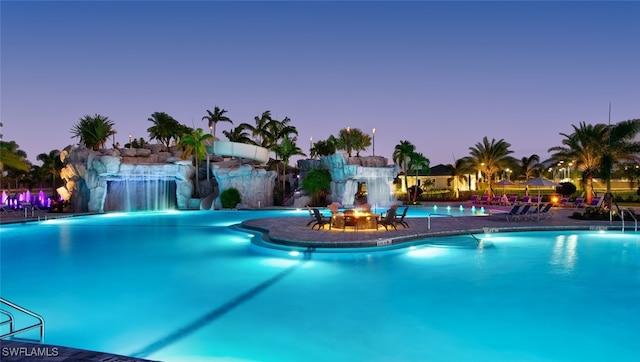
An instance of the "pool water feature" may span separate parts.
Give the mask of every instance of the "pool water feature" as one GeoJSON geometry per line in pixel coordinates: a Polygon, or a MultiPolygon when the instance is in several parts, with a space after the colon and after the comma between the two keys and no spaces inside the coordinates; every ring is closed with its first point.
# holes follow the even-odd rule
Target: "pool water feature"
{"type": "Polygon", "coordinates": [[[2,296],[42,315],[46,321],[46,343],[167,361],[251,360],[256,361],[388,361],[458,361],[471,360],[566,361],[635,360],[639,354],[637,322],[640,318],[640,242],[636,234],[565,231],[553,232],[500,233],[481,236],[492,248],[455,248],[455,239],[431,239],[409,243],[403,248],[329,253],[263,249],[250,242],[261,235],[231,227],[248,218],[304,216],[308,211],[237,211],[112,214],[56,220],[31,224],[3,225],[0,231],[2,296]]]}

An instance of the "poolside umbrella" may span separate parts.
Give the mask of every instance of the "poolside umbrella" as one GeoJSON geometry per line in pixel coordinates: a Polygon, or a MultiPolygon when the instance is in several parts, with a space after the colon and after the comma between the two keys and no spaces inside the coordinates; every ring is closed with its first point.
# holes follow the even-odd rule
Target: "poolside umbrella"
{"type": "Polygon", "coordinates": [[[505,193],[505,189],[506,185],[512,185],[516,184],[508,179],[504,179],[500,181],[499,181],[493,184],[496,185],[502,185],[503,187],[503,194],[505,193]]]}
{"type": "MultiPolygon", "coordinates": [[[[538,190],[538,202],[537,209],[539,210],[540,202],[541,198],[540,193],[540,188],[543,187],[557,187],[562,186],[550,180],[549,180],[542,177],[538,177],[531,180],[526,181],[522,183],[523,185],[532,186],[536,187],[538,190]]],[[[539,212],[538,213],[538,221],[539,219],[539,212]]]]}

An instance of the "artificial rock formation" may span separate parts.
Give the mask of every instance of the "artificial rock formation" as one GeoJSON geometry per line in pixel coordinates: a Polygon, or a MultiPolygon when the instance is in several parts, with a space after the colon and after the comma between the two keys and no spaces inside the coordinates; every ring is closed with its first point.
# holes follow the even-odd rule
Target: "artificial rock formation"
{"type": "Polygon", "coordinates": [[[367,193],[367,203],[375,207],[385,207],[394,203],[392,192],[392,183],[397,174],[397,168],[393,165],[387,165],[387,159],[381,156],[349,157],[342,153],[336,153],[330,156],[322,157],[318,160],[313,159],[299,160],[298,165],[302,179],[309,170],[321,167],[329,170],[332,178],[331,185],[331,199],[348,207],[355,205],[355,195],[358,190],[358,183],[366,183],[367,193]]]}
{"type": "Polygon", "coordinates": [[[255,168],[250,165],[242,165],[238,167],[230,168],[223,168],[213,163],[212,171],[217,181],[220,193],[215,201],[215,208],[222,208],[220,196],[227,189],[234,188],[238,190],[242,198],[241,203],[245,206],[251,208],[259,208],[273,205],[275,180],[277,175],[274,171],[267,171],[261,168],[255,168]]]}
{"type": "Polygon", "coordinates": [[[61,159],[65,165],[60,174],[66,185],[58,189],[58,193],[70,204],[70,208],[76,212],[104,212],[108,189],[117,189],[116,184],[132,181],[150,180],[175,182],[175,193],[176,205],[178,209],[187,209],[198,203],[191,200],[193,189],[191,178],[195,170],[190,161],[184,161],[169,152],[165,149],[156,147],[156,153],[152,153],[152,149],[123,149],[119,150],[109,149],[94,151],[82,146],[68,146],[61,153],[61,159]],[[162,159],[164,163],[157,163],[162,159]]]}

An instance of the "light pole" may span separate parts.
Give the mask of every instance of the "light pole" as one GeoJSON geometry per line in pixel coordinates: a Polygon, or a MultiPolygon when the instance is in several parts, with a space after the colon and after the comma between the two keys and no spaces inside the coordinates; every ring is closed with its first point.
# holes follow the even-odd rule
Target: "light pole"
{"type": "Polygon", "coordinates": [[[350,131],[350,127],[347,127],[346,129],[347,133],[346,152],[347,150],[348,157],[351,157],[351,140],[350,131]]]}
{"type": "Polygon", "coordinates": [[[132,148],[132,136],[129,132],[128,139],[129,137],[129,148],[132,148]]]}
{"type": "Polygon", "coordinates": [[[568,165],[567,169],[568,173],[569,182],[572,182],[571,169],[572,164],[573,166],[573,162],[570,162],[568,165]]]}
{"type": "Polygon", "coordinates": [[[314,137],[310,136],[309,141],[309,156],[311,159],[311,153],[313,146],[312,147],[313,142],[313,138],[314,137]]]}
{"type": "Polygon", "coordinates": [[[373,152],[373,156],[375,156],[375,136],[376,128],[373,128],[372,131],[372,140],[373,152]]]}

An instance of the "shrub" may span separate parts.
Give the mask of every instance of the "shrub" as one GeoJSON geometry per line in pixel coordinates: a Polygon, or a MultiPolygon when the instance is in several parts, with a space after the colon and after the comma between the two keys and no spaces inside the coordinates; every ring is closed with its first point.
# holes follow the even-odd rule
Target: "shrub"
{"type": "Polygon", "coordinates": [[[241,203],[241,197],[240,193],[237,189],[233,188],[231,188],[222,192],[221,196],[221,203],[223,208],[235,208],[237,204],[241,203]]]}
{"type": "Polygon", "coordinates": [[[576,186],[573,183],[569,182],[562,182],[559,187],[556,188],[556,192],[564,196],[569,196],[575,193],[577,190],[576,186]]]}
{"type": "Polygon", "coordinates": [[[311,206],[321,206],[326,205],[326,197],[330,190],[331,178],[330,172],[326,169],[318,168],[319,169],[310,170],[306,175],[302,181],[302,188],[312,196],[311,206]]]}

